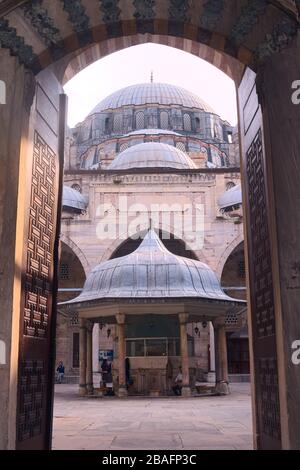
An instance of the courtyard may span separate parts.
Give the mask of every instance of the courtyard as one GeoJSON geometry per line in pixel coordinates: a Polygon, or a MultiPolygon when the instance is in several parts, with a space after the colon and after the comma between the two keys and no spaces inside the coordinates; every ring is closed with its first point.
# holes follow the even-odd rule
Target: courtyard
{"type": "Polygon", "coordinates": [[[184,398],[151,398],[129,397],[125,399],[111,398],[98,398],[78,397],[78,385],[56,385],[55,396],[53,434],[53,450],[215,450],[249,450],[253,448],[252,439],[252,428],[250,384],[231,384],[231,395],[222,397],[184,398]]]}

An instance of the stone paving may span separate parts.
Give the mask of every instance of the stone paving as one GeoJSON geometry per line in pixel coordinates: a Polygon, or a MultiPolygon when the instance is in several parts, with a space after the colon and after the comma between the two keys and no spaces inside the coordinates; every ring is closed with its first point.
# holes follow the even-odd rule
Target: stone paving
{"type": "Polygon", "coordinates": [[[224,397],[172,398],[140,398],[130,397],[125,399],[111,398],[90,398],[77,396],[77,385],[56,385],[54,415],[53,449],[90,450],[198,450],[235,449],[242,450],[252,449],[252,432],[250,384],[231,384],[232,394],[224,397]]]}

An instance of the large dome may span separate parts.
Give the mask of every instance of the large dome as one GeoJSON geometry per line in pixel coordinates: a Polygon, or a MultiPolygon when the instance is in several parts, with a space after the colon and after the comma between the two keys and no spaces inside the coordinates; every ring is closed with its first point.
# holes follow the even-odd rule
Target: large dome
{"type": "Polygon", "coordinates": [[[176,147],[161,143],[155,142],[148,142],[135,145],[120,153],[108,167],[109,170],[126,170],[136,168],[161,168],[184,169],[195,169],[196,166],[190,157],[176,147]]]}
{"type": "Polygon", "coordinates": [[[69,304],[86,302],[104,299],[129,298],[198,298],[239,303],[244,302],[230,298],[224,293],[216,276],[209,266],[201,262],[175,255],[168,251],[154,230],[150,230],[139,247],[132,253],[126,256],[110,260],[100,264],[91,272],[87,279],[82,292],[78,297],[66,303],[69,304]]]}
{"type": "Polygon", "coordinates": [[[210,113],[215,113],[213,109],[196,95],[180,87],[168,84],[158,83],[147,83],[143,84],[133,85],[122,89],[115,92],[106,98],[97,105],[90,114],[99,113],[108,110],[117,109],[126,106],[130,106],[153,105],[153,104],[170,106],[173,105],[178,105],[185,108],[200,109],[210,113]]]}

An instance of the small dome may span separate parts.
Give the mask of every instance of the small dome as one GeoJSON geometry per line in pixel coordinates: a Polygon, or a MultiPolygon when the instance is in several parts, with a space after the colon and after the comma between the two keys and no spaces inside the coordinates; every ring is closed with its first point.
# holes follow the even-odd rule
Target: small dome
{"type": "Polygon", "coordinates": [[[78,303],[104,299],[133,298],[200,298],[221,301],[244,303],[231,298],[224,293],[214,272],[205,263],[175,255],[169,252],[154,230],[150,230],[139,247],[132,253],[126,256],[110,260],[100,264],[91,272],[87,279],[82,292],[77,298],[71,300],[66,304],[78,303]]]}
{"type": "Polygon", "coordinates": [[[113,162],[108,167],[109,170],[124,170],[136,168],[161,168],[184,169],[193,169],[197,168],[195,164],[188,155],[177,148],[166,144],[154,142],[149,142],[132,146],[124,151],[117,155],[113,162]]]}
{"type": "Polygon", "coordinates": [[[87,203],[85,199],[79,192],[72,188],[68,186],[64,186],[63,189],[63,194],[62,203],[63,209],[77,211],[75,212],[80,212],[85,211],[87,207],[87,203]]]}
{"type": "Polygon", "coordinates": [[[218,200],[218,204],[221,210],[225,211],[240,205],[242,204],[242,191],[240,183],[225,192],[218,200]]]}
{"type": "Polygon", "coordinates": [[[117,109],[126,106],[156,105],[166,106],[177,105],[186,108],[203,110],[210,113],[215,113],[213,109],[196,95],[183,88],[169,84],[161,83],[144,83],[130,86],[117,91],[112,94],[99,103],[93,110],[90,115],[103,112],[103,111],[117,109]]]}

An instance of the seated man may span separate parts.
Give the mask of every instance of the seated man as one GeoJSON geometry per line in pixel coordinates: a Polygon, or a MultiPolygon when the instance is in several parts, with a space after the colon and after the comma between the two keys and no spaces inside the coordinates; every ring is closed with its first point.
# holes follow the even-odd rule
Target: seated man
{"type": "Polygon", "coordinates": [[[182,373],[182,369],[183,368],[179,367],[179,372],[176,378],[175,379],[175,384],[172,388],[173,391],[176,396],[181,396],[182,387],[183,377],[182,373]]]}

